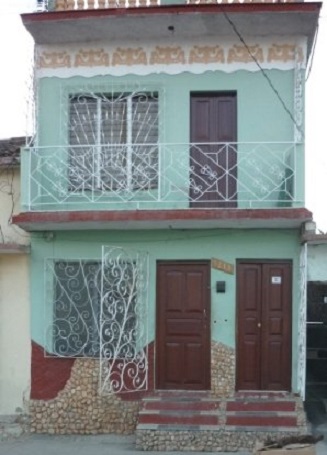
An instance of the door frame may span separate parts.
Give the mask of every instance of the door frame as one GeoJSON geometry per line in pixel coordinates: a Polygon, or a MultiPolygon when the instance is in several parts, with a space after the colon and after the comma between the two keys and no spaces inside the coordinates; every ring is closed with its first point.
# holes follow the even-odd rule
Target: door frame
{"type": "Polygon", "coordinates": [[[289,344],[290,348],[289,353],[289,373],[288,371],[289,379],[289,390],[286,391],[291,391],[292,387],[292,374],[293,352],[293,270],[294,272],[293,263],[293,259],[265,259],[261,258],[257,259],[253,258],[249,259],[244,258],[236,259],[236,306],[235,329],[236,346],[235,355],[235,391],[241,390],[238,386],[238,358],[239,340],[238,331],[239,315],[238,306],[239,294],[238,271],[238,266],[243,263],[252,264],[289,264],[291,267],[290,281],[291,299],[291,303],[289,309],[289,323],[290,327],[289,334],[289,344]]]}
{"type": "Polygon", "coordinates": [[[156,288],[155,309],[156,313],[155,318],[155,342],[154,371],[155,375],[154,386],[155,390],[160,390],[158,386],[159,374],[159,364],[158,360],[159,344],[159,317],[158,304],[159,286],[158,271],[160,265],[178,264],[181,265],[205,265],[208,270],[209,284],[207,290],[207,311],[206,315],[207,323],[207,329],[206,333],[207,337],[207,353],[206,351],[208,366],[207,390],[211,390],[211,260],[207,259],[166,259],[164,260],[156,260],[156,288]]]}

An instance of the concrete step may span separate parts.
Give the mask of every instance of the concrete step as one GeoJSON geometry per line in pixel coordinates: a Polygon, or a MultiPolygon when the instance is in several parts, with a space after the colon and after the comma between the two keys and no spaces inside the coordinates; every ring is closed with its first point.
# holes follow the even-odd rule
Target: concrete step
{"type": "Polygon", "coordinates": [[[237,412],[246,411],[261,412],[265,411],[270,412],[296,412],[296,403],[293,401],[279,401],[281,400],[275,401],[268,400],[252,401],[243,401],[245,400],[239,401],[228,401],[226,404],[226,412],[232,411],[237,412]]]}
{"type": "Polygon", "coordinates": [[[170,411],[168,412],[148,413],[144,412],[140,413],[138,423],[141,424],[166,425],[172,426],[175,425],[193,425],[197,426],[206,425],[214,426],[215,425],[219,425],[219,416],[215,413],[196,413],[190,412],[170,411]]]}
{"type": "Polygon", "coordinates": [[[177,401],[172,399],[168,400],[156,400],[148,401],[144,400],[143,403],[142,409],[148,411],[179,411],[177,410],[186,411],[192,411],[197,412],[218,410],[220,406],[220,401],[208,400],[185,400],[181,400],[177,401]]]}
{"type": "Polygon", "coordinates": [[[209,393],[205,391],[197,391],[193,392],[183,391],[159,391],[148,397],[144,398],[139,415],[137,429],[159,429],[165,431],[186,431],[192,429],[196,431],[200,429],[211,429],[216,428],[220,424],[219,417],[220,400],[216,400],[210,397],[209,393]]]}
{"type": "Polygon", "coordinates": [[[253,426],[260,427],[264,426],[275,427],[297,427],[297,418],[296,414],[286,414],[264,413],[257,413],[236,413],[226,415],[226,425],[237,426],[244,426],[248,427],[253,426]]]}

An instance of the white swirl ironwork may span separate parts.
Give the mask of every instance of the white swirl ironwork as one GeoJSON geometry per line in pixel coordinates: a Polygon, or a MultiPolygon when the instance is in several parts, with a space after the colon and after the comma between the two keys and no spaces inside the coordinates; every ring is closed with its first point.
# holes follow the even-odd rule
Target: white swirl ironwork
{"type": "Polygon", "coordinates": [[[46,265],[46,293],[47,297],[46,308],[46,330],[45,349],[47,354],[63,357],[90,357],[99,356],[100,350],[100,331],[101,277],[101,261],[77,260],[61,260],[47,260],[46,265]]]}
{"type": "Polygon", "coordinates": [[[97,208],[119,210],[134,209],[162,209],[204,206],[208,200],[213,208],[233,206],[258,208],[287,207],[304,203],[297,196],[298,188],[295,181],[302,178],[297,173],[297,162],[301,158],[303,151],[301,144],[289,143],[217,143],[203,144],[145,143],[113,144],[107,143],[100,145],[76,145],[52,147],[37,147],[25,149],[23,158],[27,165],[23,167],[23,172],[27,170],[29,179],[28,210],[35,210],[79,210],[97,208]]]}
{"type": "Polygon", "coordinates": [[[148,257],[147,253],[128,250],[118,247],[103,247],[102,270],[102,285],[100,329],[101,335],[100,364],[100,395],[146,390],[148,382],[148,326],[147,322],[148,304],[148,257]]]}

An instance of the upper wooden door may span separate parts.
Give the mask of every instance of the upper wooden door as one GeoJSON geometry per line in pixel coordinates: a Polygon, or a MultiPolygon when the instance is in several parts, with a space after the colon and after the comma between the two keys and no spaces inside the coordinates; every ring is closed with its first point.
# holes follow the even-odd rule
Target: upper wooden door
{"type": "Polygon", "coordinates": [[[157,268],[157,326],[156,349],[157,375],[157,388],[164,389],[204,390],[210,388],[210,273],[209,262],[160,262],[157,268]]]}
{"type": "Polygon", "coordinates": [[[265,263],[239,262],[237,268],[237,361],[237,390],[290,390],[291,386],[291,306],[292,302],[291,279],[292,266],[290,262],[277,262],[265,263]]]}
{"type": "Polygon", "coordinates": [[[237,207],[237,160],[236,143],[237,139],[236,116],[236,94],[226,94],[214,93],[212,94],[197,94],[191,95],[191,136],[190,165],[191,172],[190,179],[192,183],[190,189],[190,207],[237,207]]]}

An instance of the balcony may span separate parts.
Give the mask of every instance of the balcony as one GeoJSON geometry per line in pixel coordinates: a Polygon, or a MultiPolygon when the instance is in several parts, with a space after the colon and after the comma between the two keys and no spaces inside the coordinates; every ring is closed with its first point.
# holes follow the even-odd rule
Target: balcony
{"type": "Polygon", "coordinates": [[[302,145],[289,143],[245,143],[175,144],[171,143],[159,144],[132,144],[35,147],[23,149],[22,156],[23,187],[29,189],[23,193],[23,207],[27,212],[40,211],[145,210],[226,209],[262,209],[304,207],[302,145]]]}

